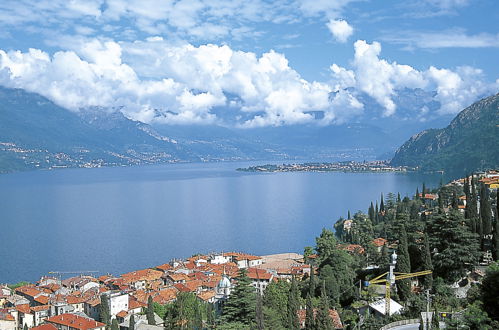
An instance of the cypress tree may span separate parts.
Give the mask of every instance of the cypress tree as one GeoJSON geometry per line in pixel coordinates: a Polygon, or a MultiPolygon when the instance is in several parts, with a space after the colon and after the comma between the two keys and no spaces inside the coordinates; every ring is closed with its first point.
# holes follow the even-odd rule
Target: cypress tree
{"type": "Polygon", "coordinates": [[[375,219],[374,214],[374,207],[372,201],[371,203],[368,211],[369,219],[370,219],[373,224],[375,219]]]}
{"type": "Polygon", "coordinates": [[[379,218],[379,212],[378,203],[376,200],[375,213],[375,223],[378,224],[380,219],[379,218]]]}
{"type": "Polygon", "coordinates": [[[300,326],[298,317],[297,312],[299,308],[299,294],[297,284],[295,279],[293,276],[291,286],[288,297],[287,312],[288,325],[287,329],[300,329],[300,326]]]}
{"type": "Polygon", "coordinates": [[[385,210],[384,202],[383,198],[383,194],[381,194],[380,208],[380,212],[384,212],[385,210]]]}
{"type": "Polygon", "coordinates": [[[149,325],[155,325],[154,310],[153,300],[151,294],[148,298],[147,309],[146,316],[147,314],[147,320],[149,325]]]}
{"type": "MultiPolygon", "coordinates": [[[[410,258],[408,248],[408,240],[405,225],[402,224],[400,233],[400,237],[399,241],[398,250],[397,271],[404,273],[410,273],[411,267],[410,258]]],[[[407,301],[411,294],[411,285],[409,279],[405,279],[397,282],[401,299],[407,301]]]]}
{"type": "Polygon", "coordinates": [[[311,269],[310,271],[309,286],[309,294],[311,297],[315,297],[316,285],[315,273],[313,265],[310,265],[311,269]]]}
{"type": "Polygon", "coordinates": [[[315,324],[313,307],[312,300],[310,294],[307,294],[306,303],[306,309],[305,328],[307,330],[314,330],[315,328],[315,324]]]}
{"type": "Polygon", "coordinates": [[[456,192],[454,190],[452,197],[452,208],[456,209],[457,210],[458,210],[459,200],[458,200],[456,192]]]}
{"type": "Polygon", "coordinates": [[[197,330],[202,330],[203,328],[203,321],[202,314],[200,306],[200,302],[196,301],[194,307],[194,321],[193,328],[197,330]]]}
{"type": "Polygon", "coordinates": [[[101,296],[101,302],[99,308],[99,321],[106,324],[108,327],[110,324],[110,316],[109,301],[107,295],[103,294],[101,296]]]}
{"type": "Polygon", "coordinates": [[[416,193],[415,198],[417,201],[420,197],[419,196],[419,188],[418,187],[416,189],[416,193]]]}
{"type": "Polygon", "coordinates": [[[119,330],[119,325],[117,320],[116,318],[112,320],[111,329],[112,330],[119,330]]]}
{"type": "Polygon", "coordinates": [[[129,321],[129,330],[135,330],[135,319],[133,314],[132,314],[129,321]]]}
{"type": "MultiPolygon", "coordinates": [[[[422,249],[422,254],[421,259],[423,262],[423,270],[432,270],[433,272],[433,266],[431,258],[428,235],[425,232],[424,236],[423,241],[424,239],[424,245],[422,249]]],[[[424,275],[423,280],[424,284],[427,289],[431,289],[433,284],[433,279],[432,274],[430,274],[425,276],[424,275]]]]}
{"type": "Polygon", "coordinates": [[[401,197],[399,192],[397,195],[397,203],[400,203],[401,201],[401,197]]]}
{"type": "Polygon", "coordinates": [[[422,198],[425,198],[426,190],[427,192],[425,184],[423,181],[422,192],[422,198]]]}
{"type": "Polygon", "coordinates": [[[27,324],[24,324],[23,330],[28,330],[28,328],[27,324]]]}
{"type": "Polygon", "coordinates": [[[329,300],[326,294],[325,285],[325,283],[323,282],[321,290],[320,306],[317,312],[316,320],[315,321],[316,329],[321,330],[330,330],[334,329],[333,324],[331,318],[329,314],[329,304],[328,300],[329,300]]]}
{"type": "Polygon", "coordinates": [[[482,184],[480,194],[480,216],[483,228],[483,235],[490,235],[492,232],[492,218],[491,207],[489,197],[489,193],[488,189],[485,184],[482,184]]]}
{"type": "Polygon", "coordinates": [[[251,324],[255,319],[255,309],[256,295],[255,290],[251,285],[251,281],[247,275],[247,270],[243,268],[239,270],[239,274],[237,278],[237,284],[226,303],[223,310],[223,319],[228,322],[240,322],[246,324],[251,324]]]}
{"type": "Polygon", "coordinates": [[[351,219],[350,209],[349,211],[348,209],[348,212],[347,219],[351,219]]]}
{"type": "Polygon", "coordinates": [[[208,328],[214,328],[215,326],[215,313],[214,309],[213,304],[208,304],[207,307],[207,320],[206,322],[208,326],[208,328]]]}
{"type": "Polygon", "coordinates": [[[256,323],[258,330],[264,330],[265,326],[264,325],[264,317],[263,310],[262,297],[260,294],[256,294],[256,309],[255,313],[256,319],[256,323]]]}

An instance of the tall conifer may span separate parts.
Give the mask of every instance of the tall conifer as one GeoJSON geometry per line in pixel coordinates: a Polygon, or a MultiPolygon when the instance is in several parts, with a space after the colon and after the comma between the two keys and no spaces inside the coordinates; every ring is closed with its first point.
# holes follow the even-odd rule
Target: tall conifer
{"type": "Polygon", "coordinates": [[[147,315],[147,320],[149,325],[155,325],[154,310],[154,306],[152,297],[151,294],[148,298],[147,308],[146,317],[147,315]]]}
{"type": "Polygon", "coordinates": [[[288,297],[287,315],[288,317],[288,329],[300,329],[300,326],[298,317],[297,312],[300,306],[299,303],[299,293],[297,284],[295,279],[293,276],[290,291],[288,297]]]}
{"type": "MultiPolygon", "coordinates": [[[[410,273],[411,267],[410,258],[408,248],[408,240],[405,225],[402,224],[400,232],[400,237],[398,247],[398,257],[397,264],[396,268],[398,272],[406,273],[410,273]]],[[[398,285],[400,296],[402,300],[406,300],[410,297],[411,293],[410,280],[398,280],[398,285]]]]}
{"type": "Polygon", "coordinates": [[[492,233],[492,218],[491,207],[489,197],[489,193],[488,189],[485,184],[481,184],[480,197],[480,216],[482,223],[483,229],[483,233],[484,235],[488,235],[492,233]]]}

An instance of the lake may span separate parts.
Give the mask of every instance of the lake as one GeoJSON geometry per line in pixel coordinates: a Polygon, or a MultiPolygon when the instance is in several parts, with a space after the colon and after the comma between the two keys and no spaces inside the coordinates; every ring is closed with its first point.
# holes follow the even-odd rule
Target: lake
{"type": "Polygon", "coordinates": [[[425,182],[427,186],[436,186],[441,178],[437,175],[386,173],[252,173],[236,172],[236,168],[266,163],[201,163],[89,169],[69,169],[17,173],[0,175],[0,283],[11,283],[23,280],[34,281],[51,271],[77,271],[96,270],[102,273],[119,274],[168,262],[172,258],[184,258],[196,253],[208,253],[214,251],[241,251],[258,255],[286,252],[303,252],[304,246],[312,245],[323,227],[330,228],[340,216],[346,217],[348,209],[353,213],[359,210],[366,212],[370,202],[379,199],[381,193],[400,192],[402,196],[414,194],[416,187],[425,182]]]}

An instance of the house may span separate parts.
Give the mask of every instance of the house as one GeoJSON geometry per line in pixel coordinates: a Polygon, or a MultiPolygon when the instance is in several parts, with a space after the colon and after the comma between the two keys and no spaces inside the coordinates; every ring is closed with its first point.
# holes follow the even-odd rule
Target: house
{"type": "Polygon", "coordinates": [[[37,306],[31,307],[31,311],[34,317],[34,325],[39,325],[43,323],[45,319],[49,317],[50,307],[49,305],[39,305],[41,306],[37,306]]]}
{"type": "Polygon", "coordinates": [[[129,304],[129,295],[128,293],[124,293],[117,291],[110,291],[105,293],[106,296],[107,294],[111,318],[115,318],[118,313],[124,310],[124,311],[128,311],[129,309],[128,302],[129,304]]]}
{"type": "Polygon", "coordinates": [[[385,244],[387,244],[387,240],[383,238],[380,237],[372,240],[372,243],[375,247],[377,251],[377,252],[381,252],[382,249],[385,244]]]}
{"type": "Polygon", "coordinates": [[[84,304],[84,313],[90,317],[94,319],[98,319],[100,314],[100,297],[96,297],[96,298],[89,300],[85,301],[84,304]]]}
{"type": "Polygon", "coordinates": [[[0,329],[5,330],[17,330],[17,325],[16,316],[11,314],[17,314],[11,310],[7,309],[0,309],[0,329]]]}
{"type": "Polygon", "coordinates": [[[105,330],[106,325],[104,323],[98,322],[92,319],[80,316],[73,314],[67,313],[48,318],[46,321],[48,324],[52,324],[54,326],[59,330],[105,330]]]}
{"type": "Polygon", "coordinates": [[[81,276],[73,277],[63,280],[61,284],[65,287],[69,289],[71,292],[76,291],[84,292],[92,288],[99,287],[99,285],[98,280],[90,276],[85,276],[81,276]]]}
{"type": "Polygon", "coordinates": [[[17,320],[18,325],[19,323],[19,327],[24,328],[22,327],[27,326],[29,328],[35,326],[34,314],[33,313],[30,308],[29,304],[21,304],[23,305],[18,305],[15,307],[18,313],[17,320]]]}
{"type": "Polygon", "coordinates": [[[252,268],[248,268],[247,276],[252,280],[251,284],[261,296],[264,292],[267,286],[269,285],[273,278],[272,274],[263,269],[252,268]]]}

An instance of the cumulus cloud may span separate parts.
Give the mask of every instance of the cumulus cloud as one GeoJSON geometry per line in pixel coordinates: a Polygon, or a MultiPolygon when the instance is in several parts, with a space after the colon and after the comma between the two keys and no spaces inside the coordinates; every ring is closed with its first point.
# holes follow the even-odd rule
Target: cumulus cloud
{"type": "Polygon", "coordinates": [[[225,45],[221,46],[209,44],[196,47],[188,43],[172,45],[161,38],[151,38],[131,43],[100,40],[96,39],[81,43],[74,50],[57,52],[52,56],[40,50],[31,49],[27,52],[0,50],[0,85],[22,88],[46,96],[62,106],[75,111],[89,106],[120,107],[127,117],[145,122],[188,123],[212,123],[220,120],[212,112],[213,107],[235,105],[231,111],[242,111],[247,119],[237,124],[244,127],[293,124],[311,122],[315,120],[309,111],[323,111],[327,114],[322,121],[326,123],[341,121],[363,106],[351,96],[339,96],[330,100],[331,88],[329,84],[306,81],[291,67],[283,54],[270,51],[259,56],[250,52],[236,51],[225,45]]]}
{"type": "Polygon", "coordinates": [[[393,99],[399,90],[406,88],[419,88],[436,92],[435,100],[441,103],[439,114],[452,114],[458,112],[481,96],[496,92],[499,88],[498,82],[485,84],[483,72],[478,69],[470,67],[459,67],[455,70],[436,68],[432,66],[424,71],[420,71],[410,66],[387,61],[380,58],[381,50],[381,43],[375,42],[370,44],[363,40],[359,40],[354,43],[355,54],[352,63],[352,71],[334,64],[330,67],[332,74],[332,83],[338,88],[344,88],[351,87],[363,92],[374,98],[384,109],[383,116],[390,116],[394,114],[397,108],[393,99]]]}
{"type": "Polygon", "coordinates": [[[349,25],[347,21],[340,19],[335,20],[331,19],[327,24],[328,29],[329,29],[333,36],[338,42],[345,43],[348,39],[353,33],[353,28],[349,25]]]}

